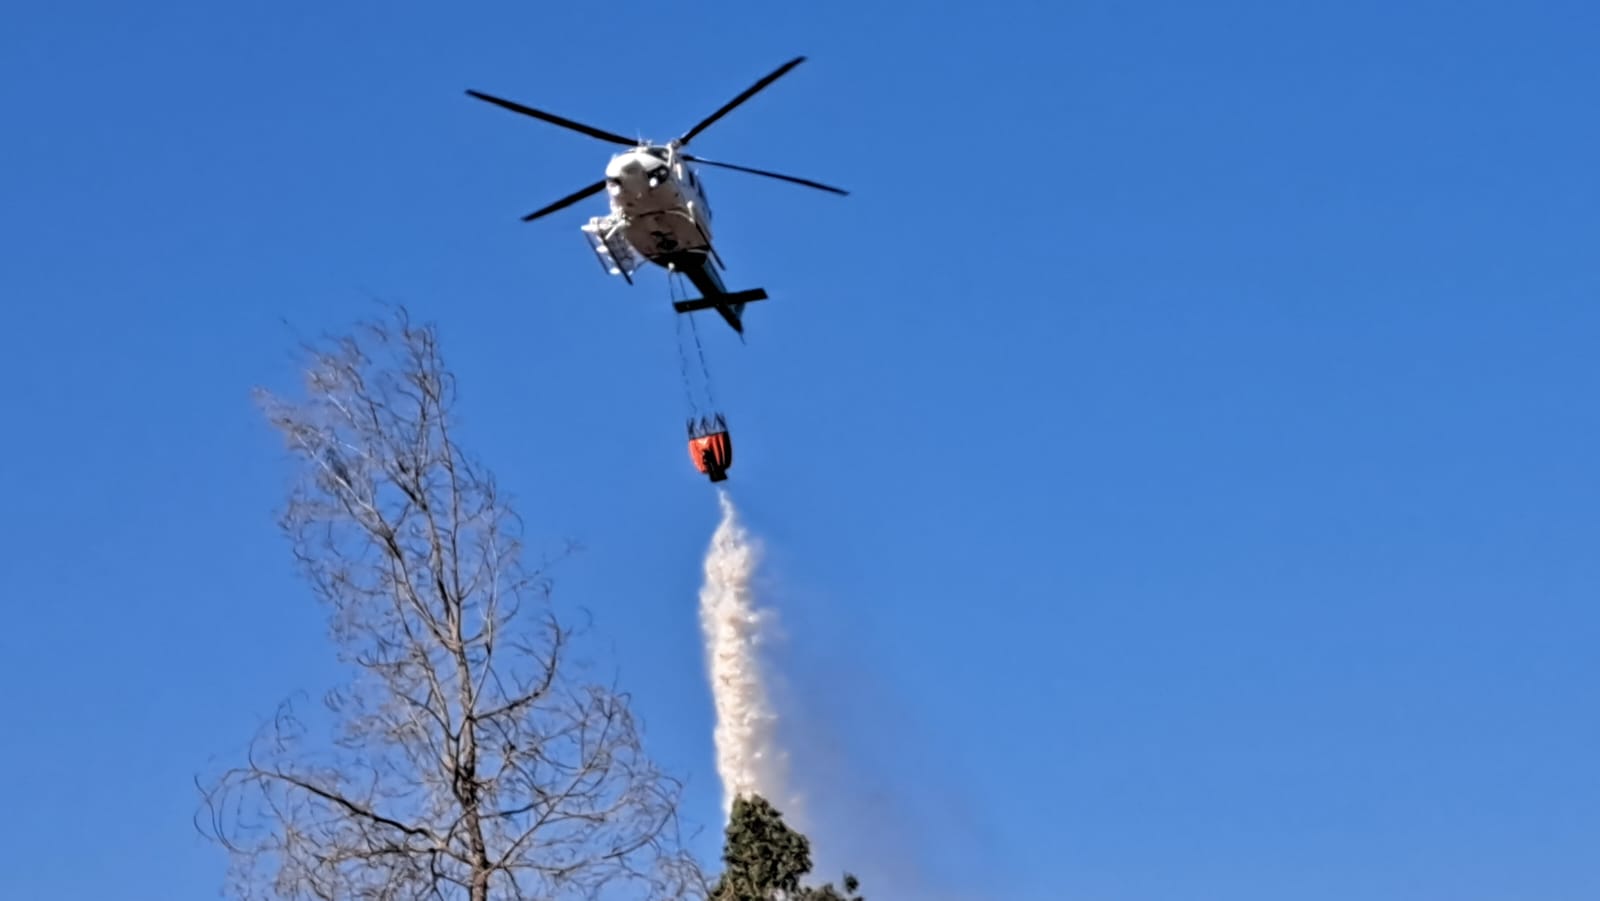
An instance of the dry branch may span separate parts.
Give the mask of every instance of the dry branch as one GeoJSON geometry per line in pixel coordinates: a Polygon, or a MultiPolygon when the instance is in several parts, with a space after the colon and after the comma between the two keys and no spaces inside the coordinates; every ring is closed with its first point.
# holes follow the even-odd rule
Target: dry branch
{"type": "Polygon", "coordinates": [[[295,403],[263,391],[259,401],[302,467],[280,522],[304,575],[329,614],[332,638],[355,679],[325,699],[326,734],[317,741],[287,703],[252,747],[247,760],[203,787],[207,829],[232,853],[231,893],[239,898],[342,899],[680,898],[699,894],[705,881],[678,842],[675,813],[680,787],[647,759],[626,696],[610,685],[581,682],[562,666],[572,635],[550,609],[548,579],[522,568],[518,521],[488,472],[470,460],[453,436],[454,385],[431,327],[413,325],[402,309],[385,322],[367,322],[358,334],[310,351],[306,399],[295,403]]]}

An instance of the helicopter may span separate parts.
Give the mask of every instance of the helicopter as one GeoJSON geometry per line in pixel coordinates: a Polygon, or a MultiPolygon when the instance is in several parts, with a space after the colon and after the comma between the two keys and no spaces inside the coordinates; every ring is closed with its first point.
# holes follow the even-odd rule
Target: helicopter
{"type": "Polygon", "coordinates": [[[780,66],[676,138],[664,144],[630,138],[469,88],[468,96],[629,149],[612,156],[601,179],[521,218],[528,223],[604,191],[609,197],[610,213],[593,217],[581,229],[606,273],[621,276],[632,286],[634,274],[646,261],[688,278],[703,296],[673,301],[678,314],[714,308],[742,339],[744,305],[769,297],[762,288],[728,292],[718,271],[727,269],[712,243],[712,214],[697,165],[716,167],[778,179],[842,195],[848,191],[818,182],[766,170],[711,160],[685,152],[684,148],[711,125],[807,59],[801,55],[780,66]]]}

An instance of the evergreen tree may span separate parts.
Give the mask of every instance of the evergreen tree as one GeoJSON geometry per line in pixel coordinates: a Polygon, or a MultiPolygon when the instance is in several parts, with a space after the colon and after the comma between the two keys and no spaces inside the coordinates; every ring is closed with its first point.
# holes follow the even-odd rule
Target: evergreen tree
{"type": "Polygon", "coordinates": [[[725,833],[724,870],[711,894],[711,901],[866,901],[857,892],[859,881],[848,873],[843,876],[843,894],[830,883],[817,887],[802,886],[800,881],[812,868],[809,838],[786,825],[780,812],[760,795],[740,796],[735,799],[725,833]]]}

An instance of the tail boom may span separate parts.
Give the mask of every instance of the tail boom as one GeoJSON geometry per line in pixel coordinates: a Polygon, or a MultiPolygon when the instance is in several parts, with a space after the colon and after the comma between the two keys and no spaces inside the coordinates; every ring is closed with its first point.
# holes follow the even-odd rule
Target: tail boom
{"type": "Polygon", "coordinates": [[[657,260],[663,265],[668,265],[685,276],[701,293],[702,297],[673,302],[674,308],[680,314],[714,308],[736,332],[743,336],[742,311],[747,303],[769,298],[764,289],[759,288],[741,291],[729,292],[705,253],[684,252],[657,260]]]}
{"type": "Polygon", "coordinates": [[[764,289],[757,288],[743,291],[725,293],[705,298],[696,298],[673,302],[674,309],[681,314],[708,309],[715,309],[736,332],[743,333],[741,314],[746,303],[769,298],[764,289]]]}

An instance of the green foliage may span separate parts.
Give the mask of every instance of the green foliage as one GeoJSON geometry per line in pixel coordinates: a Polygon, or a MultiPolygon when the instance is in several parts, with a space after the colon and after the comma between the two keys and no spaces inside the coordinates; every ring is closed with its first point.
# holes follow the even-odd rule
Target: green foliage
{"type": "Polygon", "coordinates": [[[864,897],[857,893],[859,882],[853,875],[846,873],[842,879],[845,893],[841,894],[830,882],[818,888],[810,888],[804,889],[795,897],[801,901],[865,901],[864,897]]]}
{"type": "Polygon", "coordinates": [[[800,881],[811,869],[810,843],[807,837],[787,826],[778,810],[760,795],[736,797],[732,808],[723,855],[725,868],[710,896],[712,901],[866,901],[857,892],[860,883],[853,875],[844,874],[842,894],[831,882],[818,887],[802,886],[800,881]]]}

